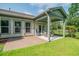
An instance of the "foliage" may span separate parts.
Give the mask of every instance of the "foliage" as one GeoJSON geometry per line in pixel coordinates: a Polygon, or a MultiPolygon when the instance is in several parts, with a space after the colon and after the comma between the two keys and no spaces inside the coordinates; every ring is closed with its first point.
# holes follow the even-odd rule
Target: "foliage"
{"type": "Polygon", "coordinates": [[[57,29],[59,30],[53,30],[53,32],[55,35],[59,35],[62,36],[63,34],[63,30],[61,29],[57,29]]]}
{"type": "Polygon", "coordinates": [[[79,25],[79,17],[73,17],[72,19],[68,19],[67,25],[75,25],[77,28],[79,25]]]}
{"type": "Polygon", "coordinates": [[[63,31],[62,33],[62,28],[63,26],[61,22],[62,21],[55,21],[57,22],[52,22],[51,25],[51,33],[54,34],[58,35],[62,35],[63,31]]]}
{"type": "Polygon", "coordinates": [[[68,25],[76,25],[76,23],[79,23],[79,19],[78,21],[79,17],[76,16],[76,14],[79,10],[79,3],[72,3],[68,11],[69,11],[68,18],[67,22],[68,20],[68,25]]]}
{"type": "Polygon", "coordinates": [[[79,3],[72,3],[69,9],[69,15],[73,16],[71,17],[75,16],[75,14],[78,10],[79,12],[79,3]]]}
{"type": "Polygon", "coordinates": [[[79,3],[72,3],[69,9],[68,10],[69,12],[67,22],[67,26],[72,26],[70,27],[74,26],[76,26],[74,27],[78,30],[76,31],[79,31],[79,16],[76,15],[76,14],[79,10],[79,3]]]}
{"type": "Polygon", "coordinates": [[[77,39],[79,39],[79,32],[76,32],[75,34],[77,39]]]}
{"type": "Polygon", "coordinates": [[[76,27],[74,26],[66,26],[66,30],[68,31],[68,36],[73,37],[75,37],[76,27]]]}

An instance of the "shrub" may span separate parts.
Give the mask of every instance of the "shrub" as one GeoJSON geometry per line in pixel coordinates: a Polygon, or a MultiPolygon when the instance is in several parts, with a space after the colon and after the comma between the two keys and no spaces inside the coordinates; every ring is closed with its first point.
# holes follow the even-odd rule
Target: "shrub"
{"type": "Polygon", "coordinates": [[[73,37],[75,37],[76,29],[76,27],[74,26],[66,26],[66,30],[68,31],[68,36],[73,37]]]}

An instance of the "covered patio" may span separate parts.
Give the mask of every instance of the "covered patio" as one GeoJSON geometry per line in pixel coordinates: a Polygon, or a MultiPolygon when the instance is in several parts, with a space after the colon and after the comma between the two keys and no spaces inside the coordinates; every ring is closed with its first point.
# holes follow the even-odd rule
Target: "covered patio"
{"type": "MultiPolygon", "coordinates": [[[[40,16],[35,17],[36,20],[34,21],[36,22],[35,25],[35,30],[36,28],[35,35],[36,35],[40,38],[48,40],[50,42],[52,40],[60,38],[65,37],[65,30],[66,20],[65,20],[67,17],[66,13],[62,7],[57,7],[53,8],[50,8],[44,12],[39,15],[40,16]],[[61,36],[57,35],[54,35],[53,30],[52,32],[53,29],[52,28],[53,26],[51,25],[55,22],[57,22],[61,24],[62,28],[62,35],[61,36]]],[[[55,25],[54,24],[54,26],[55,26],[55,25]]]]}

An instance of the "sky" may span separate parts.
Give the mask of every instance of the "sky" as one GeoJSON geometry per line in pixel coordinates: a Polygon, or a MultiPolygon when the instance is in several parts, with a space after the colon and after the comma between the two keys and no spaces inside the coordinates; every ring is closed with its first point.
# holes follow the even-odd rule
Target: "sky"
{"type": "Polygon", "coordinates": [[[35,16],[41,13],[49,8],[58,7],[58,6],[62,6],[67,13],[68,11],[69,6],[70,8],[70,4],[66,3],[0,3],[0,9],[4,9],[9,10],[10,7],[12,11],[22,12],[23,13],[30,14],[35,16]]]}

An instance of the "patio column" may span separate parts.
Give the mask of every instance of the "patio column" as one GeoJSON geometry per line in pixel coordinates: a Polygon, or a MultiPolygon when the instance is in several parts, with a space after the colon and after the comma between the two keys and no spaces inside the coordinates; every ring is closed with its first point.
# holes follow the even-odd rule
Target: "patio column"
{"type": "Polygon", "coordinates": [[[65,26],[66,28],[65,24],[66,26],[66,21],[63,21],[63,39],[65,36],[65,26]]]}
{"type": "Polygon", "coordinates": [[[22,36],[25,36],[25,21],[22,21],[21,24],[22,24],[21,29],[22,36]]]}
{"type": "Polygon", "coordinates": [[[49,42],[51,41],[50,38],[50,17],[46,11],[45,13],[47,16],[47,26],[48,30],[47,28],[47,34],[49,42]]]}
{"type": "Polygon", "coordinates": [[[13,36],[14,28],[14,22],[12,18],[10,21],[10,31],[13,36]]]}

